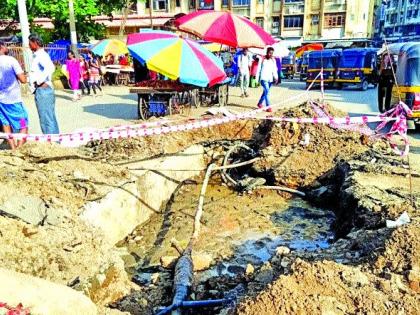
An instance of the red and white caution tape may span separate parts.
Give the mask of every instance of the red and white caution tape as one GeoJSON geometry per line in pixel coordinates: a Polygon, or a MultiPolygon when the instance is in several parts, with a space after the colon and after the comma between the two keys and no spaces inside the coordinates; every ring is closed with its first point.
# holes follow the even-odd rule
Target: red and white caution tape
{"type": "MultiPolygon", "coordinates": [[[[224,117],[189,119],[184,121],[164,120],[139,124],[119,126],[105,129],[82,131],[70,133],[56,134],[16,134],[0,133],[0,138],[32,141],[39,142],[56,142],[72,146],[79,146],[95,140],[103,140],[129,138],[159,135],[183,131],[187,131],[210,127],[240,120],[257,118],[258,114],[264,112],[267,108],[261,108],[224,117]]],[[[397,134],[402,137],[406,146],[404,151],[401,153],[392,141],[391,145],[396,152],[402,155],[408,154],[408,145],[406,115],[410,113],[410,109],[404,103],[400,103],[399,105],[386,113],[378,116],[369,116],[365,115],[356,117],[333,117],[318,108],[317,117],[300,117],[296,118],[286,117],[267,117],[261,118],[282,122],[291,122],[301,124],[305,123],[320,124],[326,124],[330,125],[334,128],[343,128],[361,132],[364,130],[354,126],[377,122],[381,123],[375,131],[380,131],[390,122],[394,121],[390,131],[380,136],[390,139],[393,135],[397,134]]],[[[308,92],[314,83],[312,83],[305,92],[276,104],[271,107],[278,107],[282,105],[309,96],[308,92]]]]}

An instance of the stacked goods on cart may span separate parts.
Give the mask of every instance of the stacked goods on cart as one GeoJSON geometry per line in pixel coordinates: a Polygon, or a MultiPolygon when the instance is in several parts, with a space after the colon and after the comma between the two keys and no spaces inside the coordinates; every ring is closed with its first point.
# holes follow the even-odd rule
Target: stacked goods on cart
{"type": "Polygon", "coordinates": [[[136,87],[141,87],[159,90],[170,90],[177,91],[181,92],[185,90],[185,84],[180,83],[179,81],[163,80],[145,80],[147,81],[142,81],[135,84],[136,87]]]}

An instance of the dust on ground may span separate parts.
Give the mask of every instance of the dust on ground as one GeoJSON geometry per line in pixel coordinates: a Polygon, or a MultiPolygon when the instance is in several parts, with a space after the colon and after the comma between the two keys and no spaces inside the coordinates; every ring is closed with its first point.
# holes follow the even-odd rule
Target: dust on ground
{"type": "MultiPolygon", "coordinates": [[[[357,133],[333,129],[329,126],[247,121],[241,121],[219,126],[160,136],[98,142],[93,142],[81,149],[65,149],[55,145],[28,144],[16,152],[0,152],[1,177],[4,189],[0,192],[0,210],[12,195],[18,200],[36,200],[46,217],[40,224],[32,225],[2,214],[0,218],[0,261],[4,267],[77,287],[77,283],[96,275],[102,265],[111,259],[110,245],[104,243],[100,233],[82,223],[78,216],[87,202],[100,199],[113,189],[133,179],[124,163],[180,151],[193,144],[220,141],[243,140],[262,154],[263,159],[254,166],[253,170],[275,184],[304,189],[313,203],[320,209],[334,209],[337,218],[335,227],[340,239],[324,248],[300,252],[288,243],[291,254],[274,254],[261,263],[255,262],[250,269],[244,262],[231,268],[232,274],[211,274],[197,283],[191,298],[218,298],[241,283],[246,287],[236,308],[217,311],[245,314],[312,313],[355,313],[359,312],[394,313],[401,309],[410,314],[419,314],[419,228],[418,210],[419,202],[419,170],[412,170],[412,193],[408,188],[408,169],[406,163],[394,157],[382,142],[375,143],[357,133]],[[409,225],[392,230],[385,227],[385,219],[397,219],[406,210],[412,220],[409,225]],[[300,144],[306,134],[310,135],[309,145],[300,144]]],[[[163,255],[177,255],[167,244],[174,235],[182,245],[191,230],[192,214],[195,208],[198,185],[183,186],[185,200],[178,200],[180,207],[163,218],[156,217],[147,230],[138,229],[131,236],[128,247],[132,257],[126,263],[127,270],[134,273],[134,267],[147,257],[150,269],[142,268],[141,273],[151,275],[140,287],[114,305],[135,314],[152,313],[156,305],[168,305],[171,299],[172,270],[161,267],[158,263],[163,255]]],[[[240,196],[226,188],[212,186],[203,221],[203,233],[213,236],[200,239],[200,250],[210,252],[213,266],[232,257],[236,250],[223,245],[224,240],[241,242],[244,229],[269,230],[273,239],[286,230],[273,222],[273,209],[294,201],[267,191],[240,196]]],[[[284,116],[315,116],[311,106],[302,106],[278,113],[284,116]]],[[[111,277],[104,282],[121,281],[111,277]]],[[[267,239],[261,248],[271,243],[267,239]]]]}

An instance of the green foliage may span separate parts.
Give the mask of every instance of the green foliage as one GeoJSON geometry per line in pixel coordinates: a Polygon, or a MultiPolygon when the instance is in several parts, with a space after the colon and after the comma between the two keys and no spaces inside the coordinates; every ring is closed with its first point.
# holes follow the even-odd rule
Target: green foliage
{"type": "MultiPolygon", "coordinates": [[[[92,17],[98,15],[106,15],[112,17],[112,11],[121,10],[125,4],[125,1],[117,0],[74,0],[74,7],[76,22],[76,27],[79,41],[87,41],[89,37],[101,38],[104,34],[105,26],[93,22],[92,17]]],[[[69,15],[68,0],[27,0],[27,7],[28,17],[31,24],[31,29],[36,27],[33,22],[35,17],[46,17],[52,19],[55,29],[53,34],[41,34],[45,37],[49,36],[52,40],[57,39],[70,39],[69,25],[68,21],[69,15]]],[[[0,12],[0,19],[11,19],[15,21],[19,20],[17,5],[17,0],[1,0],[1,2],[6,1],[5,6],[2,5],[0,12]]]]}

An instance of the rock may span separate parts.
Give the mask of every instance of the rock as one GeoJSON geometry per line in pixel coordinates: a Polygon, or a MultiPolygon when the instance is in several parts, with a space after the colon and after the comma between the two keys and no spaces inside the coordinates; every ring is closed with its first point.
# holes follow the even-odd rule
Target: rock
{"type": "Polygon", "coordinates": [[[420,293],[420,272],[419,272],[415,270],[411,270],[408,274],[408,279],[409,287],[414,291],[417,293],[420,293]]]}
{"type": "Polygon", "coordinates": [[[168,269],[173,268],[178,258],[177,256],[162,256],[160,259],[161,266],[168,269]]]}
{"type": "Polygon", "coordinates": [[[257,274],[255,278],[255,280],[261,283],[266,284],[267,284],[273,281],[274,275],[274,273],[271,264],[267,263],[263,265],[257,274]]]}
{"type": "Polygon", "coordinates": [[[211,255],[207,254],[201,254],[195,253],[197,254],[192,254],[192,258],[194,269],[194,271],[200,271],[205,270],[209,268],[213,260],[211,255]]]}
{"type": "Polygon", "coordinates": [[[80,180],[89,180],[89,176],[85,175],[80,171],[76,170],[75,172],[74,170],[73,176],[75,179],[80,180]]]}
{"type": "Polygon", "coordinates": [[[47,210],[45,204],[42,199],[32,196],[21,194],[17,194],[9,197],[4,204],[0,206],[0,210],[8,215],[13,218],[17,218],[22,220],[27,223],[34,225],[38,225],[45,220],[47,214],[47,210]]]}
{"type": "Polygon", "coordinates": [[[281,256],[285,256],[289,254],[290,253],[290,249],[288,247],[284,246],[280,246],[276,248],[276,255],[281,256]]]}
{"type": "Polygon", "coordinates": [[[158,283],[160,278],[160,274],[158,273],[153,273],[151,277],[151,280],[152,284],[156,284],[158,283]]]}
{"type": "Polygon", "coordinates": [[[350,270],[346,270],[341,273],[341,277],[344,283],[353,288],[356,288],[364,286],[368,284],[369,284],[369,278],[361,271],[357,269],[351,269],[353,270],[348,269],[350,270]]]}
{"type": "Polygon", "coordinates": [[[245,274],[249,276],[250,275],[254,273],[255,269],[253,265],[249,264],[247,264],[245,272],[245,274]]]}
{"type": "Polygon", "coordinates": [[[71,315],[75,314],[94,315],[99,314],[96,305],[87,297],[80,292],[78,292],[66,286],[50,282],[45,280],[6,269],[0,268],[0,283],[8,285],[0,285],[0,295],[2,302],[6,302],[11,305],[18,305],[20,302],[25,307],[30,309],[31,314],[54,315],[58,314],[63,315],[71,315]]]}
{"type": "Polygon", "coordinates": [[[284,268],[286,268],[290,266],[291,264],[291,260],[289,258],[285,257],[281,260],[281,261],[280,265],[284,268]]]}

